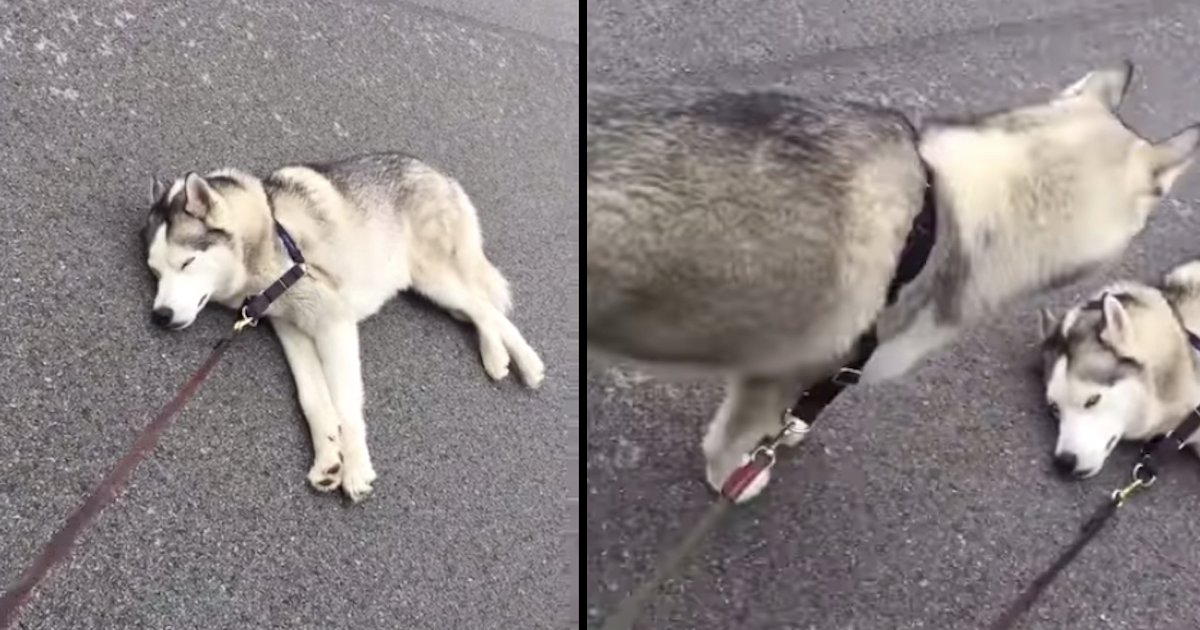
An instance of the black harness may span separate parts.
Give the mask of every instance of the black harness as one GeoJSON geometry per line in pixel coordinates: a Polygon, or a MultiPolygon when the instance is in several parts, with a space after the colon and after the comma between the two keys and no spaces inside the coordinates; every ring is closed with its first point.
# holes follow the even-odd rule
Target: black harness
{"type": "Polygon", "coordinates": [[[286,252],[293,263],[283,275],[276,280],[263,291],[249,296],[244,301],[240,312],[242,319],[235,325],[239,331],[246,326],[256,326],[259,320],[265,316],[267,310],[283,293],[305,275],[307,270],[304,258],[293,238],[279,222],[275,220],[274,228],[286,252]]]}
{"type": "MultiPolygon", "coordinates": [[[[1175,429],[1163,436],[1152,439],[1143,446],[1137,463],[1134,467],[1133,474],[1135,480],[1141,479],[1143,484],[1148,486],[1154,482],[1164,460],[1169,454],[1182,449],[1188,441],[1200,428],[1200,407],[1192,409],[1186,417],[1175,429]]],[[[1200,353],[1200,337],[1185,328],[1184,331],[1192,348],[1195,352],[1200,353]]]]}
{"type": "MultiPolygon", "coordinates": [[[[895,303],[902,288],[914,280],[926,266],[936,242],[937,226],[936,192],[933,170],[922,160],[926,178],[925,196],[921,210],[914,218],[887,293],[886,305],[891,307],[895,303]]],[[[818,383],[801,394],[788,413],[810,426],[818,419],[819,415],[845,388],[858,383],[861,378],[863,368],[879,345],[876,327],[873,323],[870,329],[860,336],[855,345],[853,358],[830,377],[818,383]]]]}

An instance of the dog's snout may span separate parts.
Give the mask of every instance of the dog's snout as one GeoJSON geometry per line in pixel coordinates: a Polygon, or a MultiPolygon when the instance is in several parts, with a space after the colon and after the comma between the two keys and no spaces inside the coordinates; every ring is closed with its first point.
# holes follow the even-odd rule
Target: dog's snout
{"type": "Polygon", "coordinates": [[[151,320],[153,324],[159,327],[166,328],[172,323],[174,316],[173,309],[163,307],[161,308],[154,309],[151,314],[151,320]]]}
{"type": "Polygon", "coordinates": [[[1066,476],[1073,475],[1078,464],[1078,458],[1074,453],[1064,452],[1055,455],[1053,461],[1054,467],[1059,474],[1066,476]]]}

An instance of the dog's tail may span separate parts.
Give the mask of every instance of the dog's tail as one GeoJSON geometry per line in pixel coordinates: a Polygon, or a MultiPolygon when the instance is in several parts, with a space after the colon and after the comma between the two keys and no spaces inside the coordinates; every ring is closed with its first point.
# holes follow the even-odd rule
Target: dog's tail
{"type": "Polygon", "coordinates": [[[512,305],[512,299],[508,283],[498,269],[489,262],[480,250],[473,261],[463,260],[459,263],[464,265],[472,280],[478,283],[486,294],[490,302],[502,313],[506,315],[510,312],[512,305]]]}
{"type": "Polygon", "coordinates": [[[457,265],[470,286],[480,289],[500,312],[507,315],[511,311],[512,299],[508,283],[499,270],[487,259],[482,246],[482,239],[475,207],[460,185],[455,181],[454,187],[460,206],[469,216],[471,224],[471,241],[456,249],[457,265]]]}

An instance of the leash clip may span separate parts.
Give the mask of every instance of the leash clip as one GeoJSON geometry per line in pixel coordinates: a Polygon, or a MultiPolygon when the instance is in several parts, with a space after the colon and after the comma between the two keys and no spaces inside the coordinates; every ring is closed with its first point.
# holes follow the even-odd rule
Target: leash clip
{"type": "Polygon", "coordinates": [[[1117,507],[1123,506],[1131,494],[1140,488],[1147,487],[1154,482],[1147,483],[1140,478],[1135,478],[1131,483],[1120,489],[1114,491],[1111,496],[1111,499],[1116,502],[1117,507]]]}
{"type": "Polygon", "coordinates": [[[247,307],[243,307],[241,310],[242,319],[234,323],[233,330],[235,333],[239,333],[247,327],[256,327],[258,323],[258,320],[249,316],[247,312],[247,307]]]}
{"type": "Polygon", "coordinates": [[[1112,500],[1116,502],[1117,507],[1123,506],[1131,495],[1140,488],[1148,488],[1154,484],[1157,478],[1156,474],[1153,470],[1143,462],[1139,462],[1134,467],[1132,471],[1132,481],[1122,488],[1114,491],[1111,496],[1112,500]]]}
{"type": "Polygon", "coordinates": [[[772,468],[777,460],[776,448],[795,436],[803,436],[809,429],[806,423],[789,412],[785,412],[783,428],[768,441],[760,445],[751,451],[746,461],[732,473],[720,489],[720,494],[730,501],[737,502],[748,487],[763,474],[772,468]]]}
{"type": "Polygon", "coordinates": [[[778,444],[786,441],[792,444],[798,444],[801,440],[811,429],[810,425],[804,420],[793,414],[792,409],[786,409],[783,415],[783,421],[784,427],[774,440],[774,444],[778,444]]]}
{"type": "Polygon", "coordinates": [[[1156,481],[1157,476],[1153,469],[1143,462],[1139,462],[1134,467],[1132,471],[1132,477],[1135,482],[1140,482],[1140,484],[1146,487],[1150,487],[1156,481]]]}

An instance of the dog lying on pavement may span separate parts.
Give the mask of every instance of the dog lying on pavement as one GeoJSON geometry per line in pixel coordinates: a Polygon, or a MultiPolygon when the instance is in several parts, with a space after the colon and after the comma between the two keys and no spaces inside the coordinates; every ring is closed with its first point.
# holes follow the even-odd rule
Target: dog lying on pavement
{"type": "Polygon", "coordinates": [[[1041,314],[1045,392],[1052,413],[1058,421],[1058,435],[1054,453],[1054,464],[1061,474],[1083,479],[1097,474],[1116,445],[1123,440],[1142,441],[1171,432],[1200,402],[1200,340],[1192,332],[1200,330],[1200,260],[1179,266],[1167,274],[1160,289],[1131,281],[1113,284],[1068,310],[1060,319],[1044,309],[1041,314]]]}
{"type": "Polygon", "coordinates": [[[541,360],[507,316],[511,303],[507,281],[485,256],[475,208],[457,181],[408,155],[382,152],[324,164],[284,167],[262,178],[229,168],[202,176],[192,172],[168,185],[155,179],[145,231],[149,267],[159,280],[151,320],[171,331],[187,328],[210,301],[237,310],[248,296],[261,292],[293,266],[296,246],[307,260],[303,275],[266,311],[287,358],[311,433],[315,458],[307,479],[317,491],[339,489],[354,502],[368,495],[376,478],[367,447],[357,323],[371,316],[400,291],[411,288],[476,327],[483,368],[492,379],[506,378],[513,363],[528,386],[538,387],[546,370],[541,360]]]}

